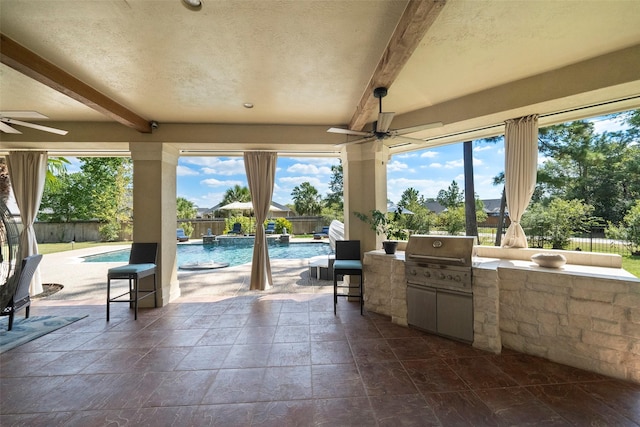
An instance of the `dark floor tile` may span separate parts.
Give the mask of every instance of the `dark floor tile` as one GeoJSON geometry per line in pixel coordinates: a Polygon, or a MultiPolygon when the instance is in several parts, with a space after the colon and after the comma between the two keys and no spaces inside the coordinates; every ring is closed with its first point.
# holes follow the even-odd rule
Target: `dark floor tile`
{"type": "Polygon", "coordinates": [[[427,426],[441,426],[433,411],[420,394],[407,395],[375,396],[370,398],[371,405],[374,411],[377,421],[379,427],[395,427],[399,425],[404,426],[414,426],[418,427],[427,426]]]}
{"type": "Polygon", "coordinates": [[[345,333],[347,337],[350,341],[354,341],[366,339],[379,339],[383,338],[377,327],[373,322],[367,320],[357,322],[343,323],[345,333]]]}
{"type": "Polygon", "coordinates": [[[308,312],[285,312],[280,314],[278,322],[278,325],[294,325],[292,326],[309,325],[310,323],[310,317],[308,312]]]}
{"type": "Polygon", "coordinates": [[[505,425],[520,426],[566,426],[571,425],[557,413],[549,408],[537,399],[524,387],[509,387],[507,388],[499,388],[479,390],[475,391],[476,395],[482,400],[505,425]]]}
{"type": "MultiPolygon", "coordinates": [[[[0,394],[1,398],[0,413],[4,415],[11,414],[19,414],[43,412],[39,410],[41,401],[49,396],[55,394],[68,378],[63,376],[45,377],[37,376],[26,379],[21,377],[10,377],[0,378],[0,394]]],[[[62,409],[54,408],[49,408],[47,412],[62,409]]]]}
{"type": "Polygon", "coordinates": [[[436,358],[436,354],[426,342],[420,339],[416,339],[415,337],[406,337],[402,338],[391,338],[387,339],[387,342],[399,360],[423,359],[436,358]]]}
{"type": "Polygon", "coordinates": [[[76,351],[62,352],[61,356],[46,365],[32,371],[34,373],[45,376],[62,375],[72,375],[80,373],[80,372],[103,356],[103,352],[99,350],[92,350],[90,351],[76,351]]]}
{"type": "Polygon", "coordinates": [[[365,396],[365,389],[356,365],[352,363],[347,364],[317,365],[312,365],[312,385],[314,398],[331,398],[348,397],[365,396]]]}
{"type": "Polygon", "coordinates": [[[217,369],[221,367],[228,354],[231,349],[232,345],[220,345],[218,346],[201,346],[190,348],[189,352],[180,362],[175,368],[177,370],[206,370],[217,369]]]}
{"type": "Polygon", "coordinates": [[[490,355],[492,354],[475,348],[469,344],[438,336],[426,333],[421,337],[433,350],[437,357],[448,359],[451,358],[474,357],[480,357],[490,355]]]}
{"type": "Polygon", "coordinates": [[[293,366],[310,365],[311,361],[311,354],[310,345],[307,341],[302,343],[276,343],[272,344],[267,364],[269,366],[293,366]]]}
{"type": "Polygon", "coordinates": [[[311,342],[311,360],[312,364],[330,364],[353,363],[354,359],[348,341],[321,341],[319,342],[311,342]]]}
{"type": "Polygon", "coordinates": [[[181,325],[181,329],[207,329],[212,327],[216,325],[219,317],[218,315],[204,315],[194,315],[186,319],[181,325]]]}
{"type": "Polygon", "coordinates": [[[196,405],[200,404],[203,398],[217,377],[218,371],[213,370],[209,371],[199,370],[201,371],[186,371],[163,373],[161,377],[162,381],[145,402],[143,406],[147,407],[168,406],[196,405]]]}
{"type": "Polygon", "coordinates": [[[373,320],[376,326],[383,337],[388,338],[394,338],[421,337],[425,335],[425,333],[416,329],[400,325],[393,323],[389,320],[383,321],[377,321],[373,320]]]}
{"type": "Polygon", "coordinates": [[[314,418],[316,426],[335,427],[333,426],[347,427],[351,426],[358,427],[376,425],[375,415],[367,398],[365,397],[351,397],[349,398],[315,400],[315,409],[314,418]]]}
{"type": "Polygon", "coordinates": [[[167,373],[145,373],[137,374],[121,374],[99,375],[92,376],[99,381],[94,389],[87,392],[91,396],[87,404],[83,409],[98,410],[109,409],[138,408],[142,406],[152,394],[162,383],[167,373]]]}
{"type": "Polygon", "coordinates": [[[0,415],[0,426],[7,427],[29,426],[30,427],[51,427],[69,425],[69,419],[73,416],[74,412],[51,412],[49,413],[23,414],[9,415],[0,415]]]}
{"type": "Polygon", "coordinates": [[[609,380],[580,384],[579,387],[593,397],[611,407],[616,411],[640,425],[640,384],[636,384],[622,381],[609,379],[609,380]]]}
{"type": "Polygon", "coordinates": [[[250,368],[267,366],[271,345],[269,344],[242,344],[232,346],[222,365],[222,368],[250,368]]]}
{"type": "Polygon", "coordinates": [[[470,390],[468,386],[456,373],[456,372],[443,361],[439,359],[428,359],[424,360],[412,360],[402,361],[402,364],[407,371],[408,375],[421,393],[431,393],[470,390]]]}
{"type": "Polygon", "coordinates": [[[261,343],[265,344],[269,344],[273,342],[274,337],[276,329],[276,326],[245,326],[236,339],[235,344],[257,344],[261,343]]]}
{"type": "Polygon", "coordinates": [[[629,426],[633,426],[637,427],[637,424],[631,420],[601,401],[591,396],[577,385],[573,384],[559,384],[555,385],[529,386],[528,389],[535,397],[571,423],[575,425],[629,426]]]}
{"type": "Polygon", "coordinates": [[[190,352],[190,348],[186,347],[161,347],[159,348],[153,348],[134,364],[134,370],[137,372],[161,372],[173,371],[178,365],[190,352]]]}
{"type": "Polygon", "coordinates": [[[433,393],[424,395],[425,399],[443,426],[497,426],[501,425],[500,419],[471,391],[463,391],[461,392],[433,393]]]}
{"type": "Polygon", "coordinates": [[[371,339],[352,341],[350,343],[354,358],[357,364],[368,363],[376,363],[392,361],[397,361],[398,359],[385,339],[380,338],[376,339],[371,339]]]}
{"type": "MultiPolygon", "coordinates": [[[[139,426],[145,425],[145,419],[137,416],[138,409],[125,409],[123,410],[96,410],[76,412],[64,423],[64,427],[108,426],[120,426],[124,427],[139,426]]],[[[178,417],[179,413],[174,408],[170,408],[175,410],[173,417],[178,417]]],[[[156,425],[159,426],[167,425],[158,420],[156,425]]],[[[151,419],[146,419],[148,426],[151,419]]],[[[159,413],[161,408],[157,408],[159,413]]]]}
{"type": "Polygon", "coordinates": [[[418,391],[400,362],[396,361],[394,362],[389,362],[365,364],[358,365],[367,395],[371,396],[384,395],[414,394],[418,393],[418,391]]]}
{"type": "Polygon", "coordinates": [[[136,349],[117,349],[104,351],[102,357],[82,370],[82,374],[109,373],[136,372],[135,364],[150,350],[146,349],[136,349]]]}
{"type": "Polygon", "coordinates": [[[18,377],[39,375],[39,369],[58,360],[65,355],[65,352],[53,352],[39,351],[31,353],[24,353],[11,351],[0,355],[0,378],[5,377],[18,377]]]}
{"type": "Polygon", "coordinates": [[[202,405],[195,407],[189,419],[181,419],[171,427],[177,426],[212,427],[218,426],[231,427],[245,427],[250,425],[252,416],[254,410],[255,404],[251,403],[237,403],[233,404],[211,405],[202,405]]]}
{"type": "Polygon", "coordinates": [[[269,367],[265,370],[262,384],[258,400],[268,401],[271,400],[289,400],[308,399],[312,397],[311,378],[311,366],[286,366],[284,367],[269,367]]]}
{"type": "Polygon", "coordinates": [[[259,397],[265,371],[265,368],[250,368],[248,369],[223,369],[218,372],[214,381],[204,396],[201,403],[202,404],[242,403],[253,402],[257,402],[259,397]]]}
{"type": "Polygon", "coordinates": [[[167,331],[164,335],[164,337],[158,345],[160,347],[191,347],[196,345],[204,336],[208,329],[192,329],[167,331]]]}
{"type": "Polygon", "coordinates": [[[208,330],[196,344],[198,346],[212,346],[219,345],[234,344],[237,338],[243,329],[239,327],[221,327],[219,328],[213,328],[208,330]]]}
{"type": "Polygon", "coordinates": [[[277,326],[273,339],[273,343],[286,343],[293,342],[297,343],[310,342],[310,331],[308,325],[299,326],[289,325],[284,325],[282,326],[277,326]]]}
{"type": "Polygon", "coordinates": [[[341,323],[330,323],[326,324],[312,324],[309,326],[310,336],[311,341],[338,341],[347,339],[346,334],[343,327],[341,323]]]}
{"type": "Polygon", "coordinates": [[[518,385],[513,379],[483,357],[477,357],[473,358],[444,359],[448,366],[459,376],[460,376],[471,389],[477,389],[503,387],[509,387],[518,385]]]}
{"type": "Polygon", "coordinates": [[[313,400],[296,400],[294,401],[279,401],[261,402],[254,404],[251,426],[270,427],[300,426],[301,427],[314,425],[315,404],[313,400]]]}

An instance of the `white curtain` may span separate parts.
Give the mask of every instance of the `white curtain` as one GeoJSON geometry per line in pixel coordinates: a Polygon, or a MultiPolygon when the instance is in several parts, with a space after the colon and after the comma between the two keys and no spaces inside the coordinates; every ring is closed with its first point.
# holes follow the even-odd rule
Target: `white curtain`
{"type": "MultiPolygon", "coordinates": [[[[7,158],[7,162],[11,183],[23,226],[20,236],[20,250],[19,259],[38,253],[38,247],[35,232],[33,225],[39,208],[44,188],[47,169],[47,153],[31,151],[11,151],[7,158]]],[[[30,288],[30,296],[42,293],[43,289],[39,266],[34,275],[30,288]]]]}
{"type": "Polygon", "coordinates": [[[277,153],[256,151],[244,153],[244,162],[256,220],[256,227],[250,285],[250,290],[265,290],[273,285],[265,230],[262,225],[267,218],[272,198],[277,159],[277,153]]]}
{"type": "Polygon", "coordinates": [[[532,115],[506,121],[505,132],[505,190],[508,210],[511,223],[502,242],[502,247],[513,248],[527,248],[528,244],[524,231],[520,224],[520,220],[530,201],[534,191],[536,182],[538,147],[538,115],[532,115]]]}

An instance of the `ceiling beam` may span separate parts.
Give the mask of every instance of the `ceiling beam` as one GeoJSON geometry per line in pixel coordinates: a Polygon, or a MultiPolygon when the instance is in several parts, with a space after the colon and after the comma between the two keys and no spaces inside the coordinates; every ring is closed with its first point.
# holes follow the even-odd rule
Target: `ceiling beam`
{"type": "Polygon", "coordinates": [[[150,121],[143,118],[51,63],[4,35],[0,33],[0,62],[45,85],[72,98],[125,125],[143,133],[151,133],[150,121]]]}
{"type": "Polygon", "coordinates": [[[384,87],[389,88],[422,40],[429,29],[445,5],[446,0],[410,0],[394,31],[388,44],[358,104],[349,124],[349,129],[359,131],[363,129],[369,118],[378,105],[378,101],[373,97],[373,90],[377,87],[384,87]]]}

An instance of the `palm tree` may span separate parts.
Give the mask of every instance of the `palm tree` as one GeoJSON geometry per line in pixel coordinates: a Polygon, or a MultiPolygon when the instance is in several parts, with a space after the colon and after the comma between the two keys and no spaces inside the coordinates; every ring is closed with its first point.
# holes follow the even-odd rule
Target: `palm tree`
{"type": "Polygon", "coordinates": [[[249,189],[245,187],[239,185],[235,185],[234,187],[227,189],[223,197],[221,204],[224,205],[234,202],[238,201],[239,202],[247,202],[251,201],[251,197],[249,189]]]}

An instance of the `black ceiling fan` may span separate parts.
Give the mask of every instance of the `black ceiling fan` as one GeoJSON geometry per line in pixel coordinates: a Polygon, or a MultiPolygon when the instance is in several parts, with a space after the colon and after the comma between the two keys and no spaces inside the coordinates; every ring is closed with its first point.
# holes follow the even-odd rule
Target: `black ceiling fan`
{"type": "Polygon", "coordinates": [[[377,139],[379,140],[392,139],[403,142],[418,144],[423,143],[423,140],[403,136],[403,135],[417,132],[437,127],[443,126],[443,122],[437,122],[400,129],[392,130],[389,129],[395,113],[382,111],[382,98],[386,96],[388,92],[387,88],[383,87],[374,88],[373,96],[379,99],[379,112],[377,121],[374,124],[374,130],[366,132],[333,127],[328,129],[326,132],[350,135],[361,136],[361,138],[335,145],[342,145],[362,143],[377,139]]]}

